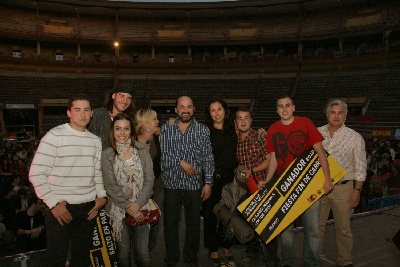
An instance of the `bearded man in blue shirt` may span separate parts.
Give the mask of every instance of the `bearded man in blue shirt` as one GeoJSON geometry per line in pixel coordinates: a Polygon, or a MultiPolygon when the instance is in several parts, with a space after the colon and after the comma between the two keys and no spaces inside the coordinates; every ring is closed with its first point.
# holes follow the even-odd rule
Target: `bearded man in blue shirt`
{"type": "Polygon", "coordinates": [[[190,266],[198,266],[198,261],[197,256],[200,244],[200,212],[202,201],[206,200],[211,194],[213,178],[213,173],[215,168],[210,139],[210,131],[206,126],[196,121],[193,116],[195,108],[192,98],[187,96],[180,96],[177,101],[175,111],[178,116],[173,123],[167,122],[162,126],[160,138],[162,179],[164,186],[164,233],[167,253],[166,262],[167,266],[176,266],[179,262],[180,258],[179,235],[179,224],[182,205],[184,210],[186,229],[183,253],[184,261],[190,266]]]}

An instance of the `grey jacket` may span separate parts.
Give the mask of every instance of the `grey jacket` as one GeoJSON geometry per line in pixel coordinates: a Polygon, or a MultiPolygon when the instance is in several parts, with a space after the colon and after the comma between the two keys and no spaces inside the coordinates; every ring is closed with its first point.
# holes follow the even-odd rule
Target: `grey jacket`
{"type": "MultiPolygon", "coordinates": [[[[108,213],[112,203],[114,203],[122,209],[125,209],[129,203],[129,198],[126,197],[120,187],[117,183],[114,173],[113,169],[115,156],[115,153],[112,147],[108,147],[102,151],[102,159],[101,159],[104,184],[107,193],[108,199],[108,203],[106,207],[108,213]]],[[[152,160],[149,152],[145,145],[139,142],[135,141],[135,146],[137,147],[143,170],[143,188],[139,193],[138,197],[135,202],[142,206],[147,203],[153,192],[154,179],[153,166],[152,160]]]]}
{"type": "Polygon", "coordinates": [[[110,129],[111,123],[112,121],[110,117],[109,112],[105,107],[101,107],[93,110],[93,115],[90,123],[88,127],[88,130],[92,133],[101,138],[102,146],[103,150],[110,146],[109,136],[110,134],[110,129]]]}

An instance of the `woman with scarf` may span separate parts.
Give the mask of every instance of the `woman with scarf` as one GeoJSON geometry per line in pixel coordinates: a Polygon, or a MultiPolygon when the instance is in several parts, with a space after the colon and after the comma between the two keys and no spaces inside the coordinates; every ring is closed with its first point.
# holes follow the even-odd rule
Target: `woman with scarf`
{"type": "Polygon", "coordinates": [[[122,267],[129,267],[133,266],[142,267],[146,267],[150,266],[150,257],[148,248],[150,225],[146,224],[142,226],[128,226],[125,222],[126,213],[133,217],[138,223],[144,219],[143,210],[148,208],[149,202],[153,189],[154,178],[152,160],[146,145],[136,141],[133,123],[130,117],[124,113],[120,113],[115,116],[110,128],[110,138],[111,146],[102,151],[102,167],[104,183],[109,200],[106,209],[107,213],[110,217],[113,233],[117,243],[118,258],[122,267]]]}

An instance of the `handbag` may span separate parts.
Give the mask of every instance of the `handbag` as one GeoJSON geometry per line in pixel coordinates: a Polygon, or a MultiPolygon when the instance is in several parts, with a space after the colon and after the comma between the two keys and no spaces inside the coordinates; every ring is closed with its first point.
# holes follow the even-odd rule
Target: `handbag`
{"type": "Polygon", "coordinates": [[[145,218],[141,221],[136,221],[136,219],[132,216],[127,213],[125,215],[125,223],[130,226],[142,226],[148,224],[154,223],[154,222],[158,221],[161,215],[161,212],[159,207],[154,200],[150,199],[149,200],[146,204],[146,209],[140,210],[143,214],[145,218]]]}

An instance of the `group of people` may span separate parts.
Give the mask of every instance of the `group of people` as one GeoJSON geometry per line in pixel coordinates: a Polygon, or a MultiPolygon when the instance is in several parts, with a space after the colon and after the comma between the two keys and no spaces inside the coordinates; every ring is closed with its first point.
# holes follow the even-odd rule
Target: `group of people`
{"type": "Polygon", "coordinates": [[[34,249],[42,249],[45,247],[43,226],[44,222],[41,216],[40,201],[35,196],[29,185],[28,176],[29,165],[36,145],[32,142],[21,142],[17,141],[7,143],[0,161],[0,255],[8,255],[13,253],[30,251],[34,249]],[[31,233],[36,232],[39,225],[41,225],[39,235],[31,233]],[[26,221],[33,221],[27,225],[26,221]]]}
{"type": "MultiPolygon", "coordinates": [[[[96,216],[104,206],[110,219],[116,244],[120,266],[150,266],[150,251],[157,239],[158,225],[129,226],[124,222],[127,214],[139,222],[144,219],[143,211],[158,194],[163,194],[163,201],[157,201],[162,210],[166,253],[165,266],[177,266],[180,261],[179,224],[183,211],[186,227],[183,254],[184,262],[189,266],[198,266],[201,215],[204,220],[204,245],[209,252],[210,261],[213,266],[235,266],[235,260],[231,250],[234,240],[227,237],[227,227],[219,221],[213,211],[214,205],[221,201],[222,188],[234,181],[237,167],[242,169],[246,179],[253,176],[258,190],[270,183],[298,156],[312,146],[317,153],[325,178],[323,188],[327,195],[314,204],[301,216],[304,227],[304,263],[308,266],[319,266],[320,256],[325,224],[331,208],[336,221],[338,264],[342,266],[352,266],[351,255],[352,240],[350,226],[350,217],[354,208],[358,204],[366,170],[365,144],[361,136],[344,125],[347,112],[347,105],[339,100],[329,101],[326,112],[328,124],[318,129],[309,118],[294,116],[295,104],[292,97],[286,95],[277,99],[277,110],[280,120],[270,126],[267,132],[257,132],[252,127],[252,112],[246,108],[239,108],[232,118],[228,105],[221,99],[211,100],[207,106],[207,119],[204,125],[194,118],[195,104],[190,96],[181,96],[177,99],[175,110],[177,117],[166,122],[159,128],[156,112],[150,109],[141,109],[132,115],[134,96],[129,85],[122,84],[111,92],[105,107],[93,110],[88,98],[81,96],[70,99],[67,112],[69,122],[51,129],[42,139],[31,164],[29,177],[37,195],[46,204],[45,215],[47,239],[48,262],[50,266],[64,266],[69,253],[70,266],[90,266],[89,248],[96,216]],[[332,184],[325,150],[335,157],[346,171],[346,176],[336,185],[332,184]],[[153,190],[155,183],[161,180],[163,191],[153,190]]],[[[293,225],[290,226],[264,248],[266,266],[295,266],[293,225]],[[281,243],[281,255],[278,255],[278,243],[281,243]]]]}
{"type": "Polygon", "coordinates": [[[369,148],[367,150],[367,160],[368,166],[366,183],[365,198],[366,199],[385,197],[399,193],[400,187],[400,163],[399,165],[400,148],[397,142],[390,142],[386,140],[371,140],[369,148]]]}

